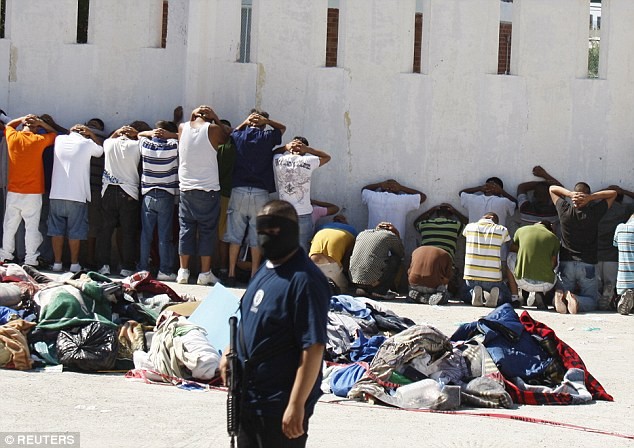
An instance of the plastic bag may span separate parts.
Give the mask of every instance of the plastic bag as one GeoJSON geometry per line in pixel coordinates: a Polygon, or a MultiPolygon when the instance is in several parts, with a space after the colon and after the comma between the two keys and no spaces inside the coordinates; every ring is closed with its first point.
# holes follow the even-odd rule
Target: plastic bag
{"type": "Polygon", "coordinates": [[[98,322],[93,322],[85,326],[60,331],[56,344],[58,358],[59,362],[69,369],[87,371],[109,370],[114,367],[119,347],[116,328],[110,327],[98,322]]]}

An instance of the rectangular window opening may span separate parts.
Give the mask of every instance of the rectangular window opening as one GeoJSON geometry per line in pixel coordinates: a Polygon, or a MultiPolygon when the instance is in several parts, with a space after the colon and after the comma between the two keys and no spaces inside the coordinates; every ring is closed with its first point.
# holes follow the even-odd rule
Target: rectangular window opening
{"type": "Polygon", "coordinates": [[[594,79],[599,78],[599,62],[601,38],[601,3],[596,3],[590,0],[589,30],[588,53],[588,78],[594,79]]]}
{"type": "Polygon", "coordinates": [[[510,74],[511,54],[512,32],[512,23],[506,22],[500,22],[499,29],[498,65],[498,74],[503,74],[507,75],[510,74]]]}
{"type": "Polygon", "coordinates": [[[413,67],[413,73],[421,73],[421,69],[422,63],[421,64],[422,54],[422,47],[423,25],[423,14],[419,12],[415,13],[414,28],[414,44],[413,67]]]}
{"type": "Polygon", "coordinates": [[[5,32],[6,12],[6,0],[0,0],[0,38],[5,38],[5,32]]]}
{"type": "Polygon", "coordinates": [[[336,67],[338,62],[338,47],[339,25],[339,8],[328,7],[327,16],[326,50],[325,67],[336,67]]]}
{"type": "Polygon", "coordinates": [[[76,42],[79,44],[84,44],[88,43],[88,37],[89,15],[89,0],[78,0],[77,28],[77,35],[76,42]]]}
{"type": "Polygon", "coordinates": [[[168,20],[169,2],[166,0],[164,0],[162,6],[162,18],[161,41],[161,48],[166,48],[167,39],[168,25],[168,20]]]}
{"type": "Polygon", "coordinates": [[[244,63],[250,62],[251,36],[252,12],[252,0],[242,0],[241,19],[241,30],[240,47],[239,62],[244,63]]]}

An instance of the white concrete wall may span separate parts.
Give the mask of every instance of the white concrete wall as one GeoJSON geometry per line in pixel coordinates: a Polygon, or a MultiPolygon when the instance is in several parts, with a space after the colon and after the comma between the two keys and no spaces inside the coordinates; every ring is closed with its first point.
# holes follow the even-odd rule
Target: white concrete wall
{"type": "MultiPolygon", "coordinates": [[[[52,114],[65,126],[101,115],[110,130],[137,118],[152,122],[171,115],[173,107],[182,103],[187,113],[198,104],[211,104],[220,115],[238,124],[253,106],[261,107],[289,127],[285,139],[304,134],[312,145],[332,153],[333,161],[315,173],[313,197],[343,205],[357,227],[364,227],[368,214],[359,199],[363,185],[390,178],[427,193],[429,202],[408,216],[410,222],[429,206],[447,200],[458,206],[458,190],[482,183],[488,176],[499,175],[512,195],[519,182],[532,179],[531,166],[541,164],[566,185],[585,179],[594,189],[616,183],[633,190],[634,132],[630,117],[634,98],[634,3],[630,0],[603,0],[600,80],[587,80],[588,0],[515,0],[512,7],[513,33],[511,76],[496,75],[500,0],[340,0],[339,67],[324,68],[327,0],[254,0],[251,63],[236,63],[240,36],[240,0],[171,0],[167,49],[156,48],[160,29],[160,0],[92,0],[89,44],[75,45],[76,0],[8,0],[7,38],[0,41],[0,107],[14,116],[29,112],[52,114]],[[422,74],[411,74],[414,14],[418,8],[424,15],[422,74]]],[[[407,232],[408,247],[414,246],[414,232],[407,232]]]]}

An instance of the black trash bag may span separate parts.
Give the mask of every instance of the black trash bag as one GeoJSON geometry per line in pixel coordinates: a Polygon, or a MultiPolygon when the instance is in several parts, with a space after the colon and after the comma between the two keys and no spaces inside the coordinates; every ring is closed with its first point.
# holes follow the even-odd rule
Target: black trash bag
{"type": "Polygon", "coordinates": [[[98,322],[92,322],[85,326],[60,331],[56,344],[58,361],[65,367],[72,370],[89,371],[110,370],[114,367],[119,347],[117,328],[113,328],[98,322]]]}

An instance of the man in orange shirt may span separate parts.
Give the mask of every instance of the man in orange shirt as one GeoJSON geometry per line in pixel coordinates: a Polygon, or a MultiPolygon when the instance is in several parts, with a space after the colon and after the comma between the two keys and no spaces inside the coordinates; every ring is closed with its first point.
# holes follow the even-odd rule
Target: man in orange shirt
{"type": "Polygon", "coordinates": [[[35,115],[27,115],[8,122],[5,131],[8,152],[8,180],[5,216],[4,214],[2,247],[0,251],[0,260],[12,260],[15,247],[15,235],[23,218],[25,222],[25,264],[38,266],[38,247],[42,241],[42,237],[38,229],[44,189],[44,171],[42,159],[42,154],[47,147],[54,144],[56,133],[52,127],[35,115]],[[16,129],[19,125],[23,125],[22,132],[16,129]],[[39,130],[43,129],[46,133],[40,135],[39,130]]]}

